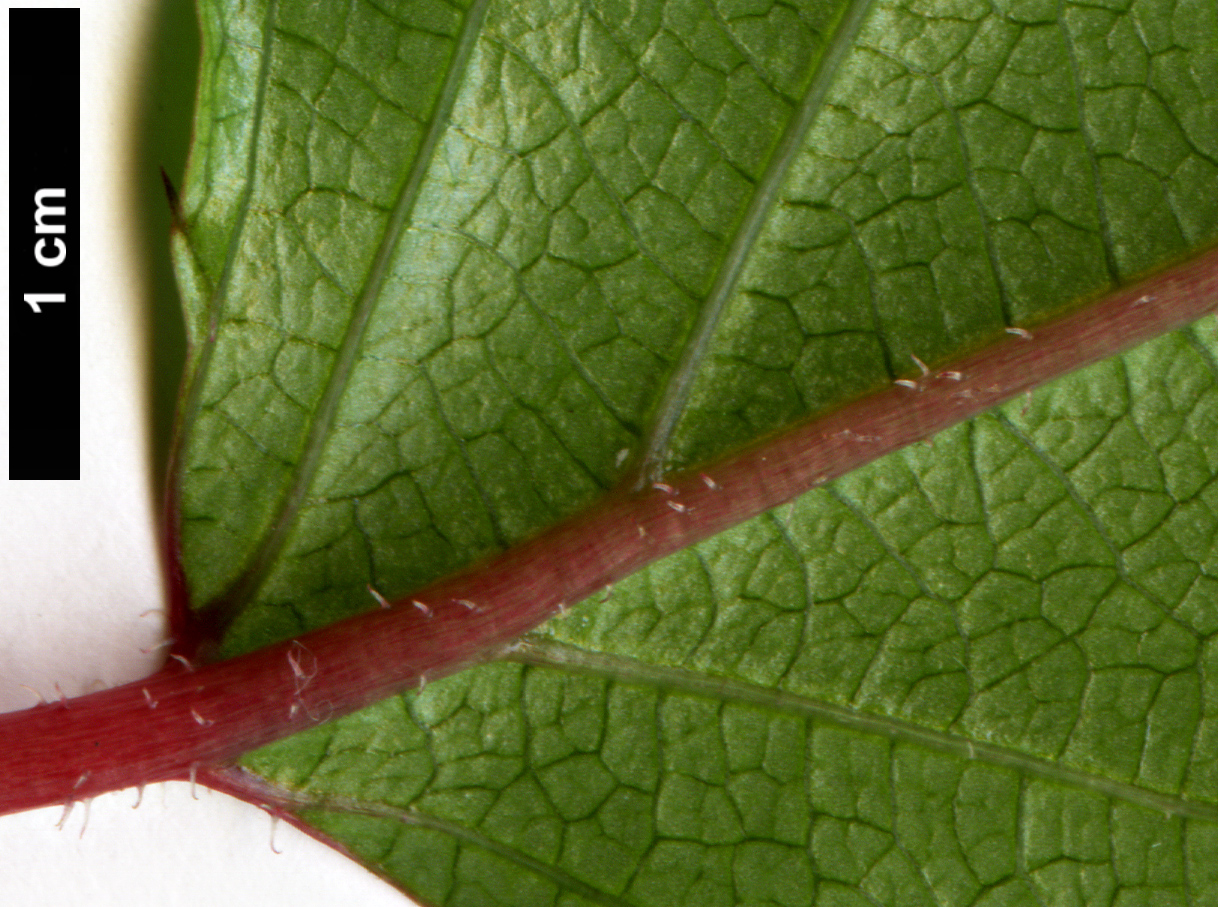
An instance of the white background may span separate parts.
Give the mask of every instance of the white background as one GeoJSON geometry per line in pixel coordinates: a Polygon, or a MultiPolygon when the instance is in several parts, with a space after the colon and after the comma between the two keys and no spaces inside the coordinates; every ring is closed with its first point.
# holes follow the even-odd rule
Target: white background
{"type": "MultiPolygon", "coordinates": [[[[149,43],[165,8],[190,0],[88,0],[81,13],[81,338],[81,479],[61,482],[7,480],[7,417],[8,385],[8,305],[0,307],[0,658],[0,711],[23,708],[62,692],[69,696],[140,678],[155,670],[161,656],[142,652],[163,638],[162,581],[157,535],[158,488],[152,387],[173,387],[177,380],[154,350],[166,333],[155,325],[148,274],[149,245],[138,227],[159,182],[154,162],[138,161],[141,132],[155,131],[158,73],[149,67],[149,43]]],[[[137,810],[135,790],[98,797],[87,812],[79,803],[61,828],[62,807],[0,817],[0,899],[6,907],[222,905],[407,905],[409,901],[354,863],[281,823],[273,835],[265,813],[222,795],[177,784],[150,786],[137,810]]],[[[8,297],[8,135],[0,137],[0,256],[0,279],[8,297]]],[[[0,128],[8,133],[8,14],[0,24],[0,128]]],[[[22,73],[17,90],[36,90],[36,76],[22,73]]],[[[54,65],[55,40],[47,40],[46,65],[54,65]]]]}

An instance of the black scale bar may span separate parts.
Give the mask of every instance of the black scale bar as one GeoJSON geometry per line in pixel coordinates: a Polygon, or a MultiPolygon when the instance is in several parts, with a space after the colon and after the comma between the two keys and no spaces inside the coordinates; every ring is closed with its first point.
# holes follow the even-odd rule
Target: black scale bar
{"type": "Polygon", "coordinates": [[[9,134],[10,259],[9,328],[9,479],[80,479],[80,57],[80,10],[60,9],[10,9],[9,134]]]}

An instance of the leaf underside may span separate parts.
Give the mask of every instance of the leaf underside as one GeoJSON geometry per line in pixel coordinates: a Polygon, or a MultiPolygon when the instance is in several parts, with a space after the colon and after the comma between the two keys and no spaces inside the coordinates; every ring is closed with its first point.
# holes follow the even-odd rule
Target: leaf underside
{"type": "MultiPolygon", "coordinates": [[[[1218,239],[1218,13],[1210,0],[791,2],[494,2],[204,3],[204,53],[194,149],[183,196],[188,231],[174,240],[192,347],[174,484],[182,561],[194,609],[223,617],[225,655],[249,650],[374,606],[368,586],[392,598],[538,532],[648,469],[705,460],[1101,293],[1218,239]]],[[[1218,893],[1218,339],[1211,319],[1084,370],[658,563],[534,632],[513,661],[473,669],[249,755],[245,765],[315,805],[306,818],[419,899],[436,904],[1216,904],[1218,893]]]]}

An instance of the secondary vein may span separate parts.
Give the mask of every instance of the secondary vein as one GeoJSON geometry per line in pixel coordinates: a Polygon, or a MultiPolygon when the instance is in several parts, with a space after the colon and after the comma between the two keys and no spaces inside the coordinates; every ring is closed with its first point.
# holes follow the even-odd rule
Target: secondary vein
{"type": "MultiPolygon", "coordinates": [[[[558,866],[536,858],[474,829],[411,807],[404,808],[381,802],[346,796],[334,796],[280,786],[244,769],[237,768],[219,773],[215,787],[259,804],[295,814],[303,821],[310,824],[303,814],[307,811],[325,811],[392,820],[404,826],[428,829],[448,836],[463,844],[476,846],[492,853],[551,882],[561,891],[573,893],[588,902],[609,907],[628,907],[626,902],[576,878],[558,866]]],[[[365,862],[375,866],[377,861],[369,859],[365,862]]]]}
{"type": "MultiPolygon", "coordinates": [[[[263,21],[264,40],[254,98],[252,105],[249,146],[245,164],[246,180],[236,207],[236,215],[221,274],[207,299],[207,309],[195,323],[192,341],[200,344],[198,353],[190,367],[185,379],[186,387],[182,410],[181,425],[192,424],[192,415],[197,411],[201,397],[202,379],[214,350],[220,315],[228,291],[250,207],[267,88],[269,80],[273,24],[277,8],[277,0],[270,0],[263,21]]],[[[185,450],[189,432],[183,430],[177,441],[178,451],[185,450]]],[[[190,250],[192,262],[197,263],[192,246],[184,241],[184,247],[190,250]]],[[[188,326],[193,317],[187,306],[188,326]]],[[[203,274],[201,267],[195,273],[203,274]]]]}
{"type": "Polygon", "coordinates": [[[449,118],[474,48],[479,38],[489,0],[476,0],[468,12],[426,134],[419,148],[395,205],[356,305],[321,399],[314,413],[302,454],[274,521],[239,576],[213,606],[219,609],[222,624],[252,597],[279,555],[318,467],[325,440],[330,430],[348,379],[355,365],[368,323],[378,301],[400,239],[408,224],[417,202],[424,179],[441,138],[449,124],[449,118]]]}
{"type": "Polygon", "coordinates": [[[789,121],[745,212],[728,250],[722,261],[677,365],[667,383],[644,443],[635,488],[659,479],[663,472],[672,434],[687,404],[690,391],[727,303],[735,290],[747,259],[777,198],[780,186],[797,155],[847,54],[851,49],[871,4],[871,0],[853,0],[842,16],[798,107],[789,121]]]}
{"type": "Polygon", "coordinates": [[[592,652],[549,640],[530,639],[515,646],[509,658],[523,663],[617,679],[646,686],[760,706],[943,752],[962,758],[1012,770],[1020,774],[1095,793],[1168,814],[1208,821],[1218,821],[1218,806],[1155,791],[1083,771],[1005,747],[922,726],[886,715],[862,713],[842,706],[734,680],[704,675],[688,670],[648,664],[629,657],[592,652]]]}

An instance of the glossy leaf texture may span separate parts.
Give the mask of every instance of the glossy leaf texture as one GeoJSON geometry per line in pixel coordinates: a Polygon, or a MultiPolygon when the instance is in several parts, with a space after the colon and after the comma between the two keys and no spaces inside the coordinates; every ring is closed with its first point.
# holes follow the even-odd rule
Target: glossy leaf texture
{"type": "MultiPolygon", "coordinates": [[[[774,3],[766,1],[206,3],[199,109],[177,253],[192,348],[173,483],[181,559],[193,607],[230,622],[222,651],[237,654],[373,606],[368,585],[391,598],[533,534],[652,467],[701,461],[1090,298],[1218,239],[1218,13],[1208,0],[1080,3],[958,0],[774,3]]],[[[1218,340],[1211,320],[1079,373],[655,565],[531,634],[511,661],[473,669],[250,755],[246,765],[313,806],[307,819],[423,901],[440,904],[1196,904],[1218,896],[1218,340]]]]}

